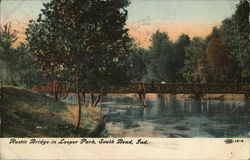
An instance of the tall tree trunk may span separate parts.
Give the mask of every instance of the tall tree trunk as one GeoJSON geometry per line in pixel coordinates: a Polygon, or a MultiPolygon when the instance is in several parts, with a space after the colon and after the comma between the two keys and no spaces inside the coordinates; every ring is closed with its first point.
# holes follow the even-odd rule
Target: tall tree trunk
{"type": "Polygon", "coordinates": [[[93,107],[97,108],[96,107],[97,105],[100,100],[101,97],[99,93],[93,105],[93,107]]]}
{"type": "MultiPolygon", "coordinates": [[[[55,103],[58,99],[57,90],[57,80],[54,79],[53,82],[53,100],[55,103]]],[[[28,80],[26,80],[27,85],[28,84],[28,80]]]]}
{"type": "Polygon", "coordinates": [[[27,83],[27,89],[30,89],[30,80],[28,78],[27,83]]]}
{"type": "Polygon", "coordinates": [[[89,95],[89,107],[93,107],[93,98],[94,96],[92,90],[89,95]]]}
{"type": "Polygon", "coordinates": [[[78,110],[77,117],[77,121],[76,125],[74,129],[76,131],[78,130],[80,126],[81,116],[81,107],[80,94],[80,90],[79,77],[80,77],[79,75],[80,67],[78,62],[78,72],[77,70],[78,74],[77,72],[76,83],[76,88],[77,98],[78,110]]]}

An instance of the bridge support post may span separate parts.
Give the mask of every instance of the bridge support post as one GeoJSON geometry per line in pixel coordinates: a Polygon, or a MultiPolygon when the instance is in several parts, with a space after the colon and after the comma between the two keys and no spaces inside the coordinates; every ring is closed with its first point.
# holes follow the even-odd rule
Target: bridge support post
{"type": "Polygon", "coordinates": [[[202,112],[208,112],[207,108],[208,109],[207,103],[207,99],[203,96],[205,95],[201,96],[201,104],[202,112]]]}
{"type": "Polygon", "coordinates": [[[201,110],[199,111],[203,113],[204,111],[207,112],[208,112],[208,105],[207,101],[208,103],[207,99],[204,94],[196,94],[196,99],[198,102],[198,110],[201,110]]]}
{"type": "Polygon", "coordinates": [[[93,100],[94,96],[93,92],[90,92],[89,95],[89,107],[93,107],[93,100]]]}
{"type": "Polygon", "coordinates": [[[82,92],[82,104],[85,105],[85,92],[82,92]]]}
{"type": "Polygon", "coordinates": [[[147,107],[146,99],[145,94],[146,93],[139,93],[139,98],[144,108],[147,107]]]}
{"type": "Polygon", "coordinates": [[[147,106],[146,101],[145,92],[146,90],[144,84],[140,82],[141,83],[138,83],[139,98],[144,108],[147,106]]]}
{"type": "Polygon", "coordinates": [[[54,102],[58,100],[57,87],[57,82],[55,79],[53,82],[53,100],[54,102]]]}
{"type": "Polygon", "coordinates": [[[85,105],[85,93],[83,89],[82,90],[82,104],[85,105]]]}

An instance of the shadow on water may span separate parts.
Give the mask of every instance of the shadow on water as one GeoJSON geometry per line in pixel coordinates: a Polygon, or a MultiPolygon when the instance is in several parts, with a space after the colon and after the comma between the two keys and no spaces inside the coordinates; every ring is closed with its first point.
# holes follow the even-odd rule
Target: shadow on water
{"type": "Polygon", "coordinates": [[[137,97],[109,97],[105,96],[103,100],[103,113],[106,117],[106,134],[103,136],[112,137],[174,137],[181,137],[185,138],[192,137],[249,137],[250,127],[250,122],[249,105],[243,101],[227,100],[210,100],[203,102],[193,98],[178,98],[175,96],[168,97],[164,96],[156,96],[155,98],[147,99],[147,108],[142,107],[137,97]]]}

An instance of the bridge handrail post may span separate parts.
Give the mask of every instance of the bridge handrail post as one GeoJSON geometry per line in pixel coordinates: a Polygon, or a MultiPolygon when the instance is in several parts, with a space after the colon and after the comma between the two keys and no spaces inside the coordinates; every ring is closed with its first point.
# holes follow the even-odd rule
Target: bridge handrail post
{"type": "Polygon", "coordinates": [[[146,89],[144,83],[142,83],[142,88],[144,94],[146,91],[146,89]]]}
{"type": "Polygon", "coordinates": [[[85,105],[85,91],[83,87],[81,88],[82,96],[82,104],[85,105]]]}
{"type": "Polygon", "coordinates": [[[57,101],[58,100],[57,93],[57,80],[53,80],[53,101],[57,101]]]}

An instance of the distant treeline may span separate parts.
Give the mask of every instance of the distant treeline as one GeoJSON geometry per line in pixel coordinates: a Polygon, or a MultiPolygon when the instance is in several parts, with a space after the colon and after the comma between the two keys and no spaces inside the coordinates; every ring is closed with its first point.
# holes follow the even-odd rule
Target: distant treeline
{"type": "Polygon", "coordinates": [[[197,83],[230,82],[250,82],[250,42],[249,11],[249,3],[246,1],[241,1],[237,4],[235,13],[229,18],[223,20],[220,27],[214,27],[211,33],[206,38],[196,37],[192,39],[187,35],[183,34],[174,42],[170,40],[168,34],[165,32],[156,31],[151,38],[151,45],[148,49],[138,48],[135,47],[134,52],[134,72],[137,81],[143,81],[148,82],[152,81],[159,82],[163,81],[168,82],[193,82],[197,83]]]}
{"type": "MultiPolygon", "coordinates": [[[[229,18],[223,20],[220,27],[214,27],[212,31],[206,38],[196,37],[190,39],[189,35],[181,34],[175,42],[170,40],[168,33],[157,31],[151,36],[151,46],[147,49],[141,48],[132,41],[131,50],[128,59],[131,65],[130,70],[131,75],[130,80],[133,82],[143,81],[144,82],[171,82],[175,83],[182,82],[208,83],[219,82],[250,82],[250,40],[249,11],[249,2],[243,0],[237,4],[235,13],[229,18]]],[[[0,79],[3,83],[27,87],[29,88],[39,83],[51,80],[55,77],[51,76],[45,78],[39,70],[41,69],[36,64],[36,58],[30,50],[29,43],[22,43],[15,47],[13,45],[17,39],[17,31],[12,30],[10,24],[5,24],[0,30],[0,79]]]]}

